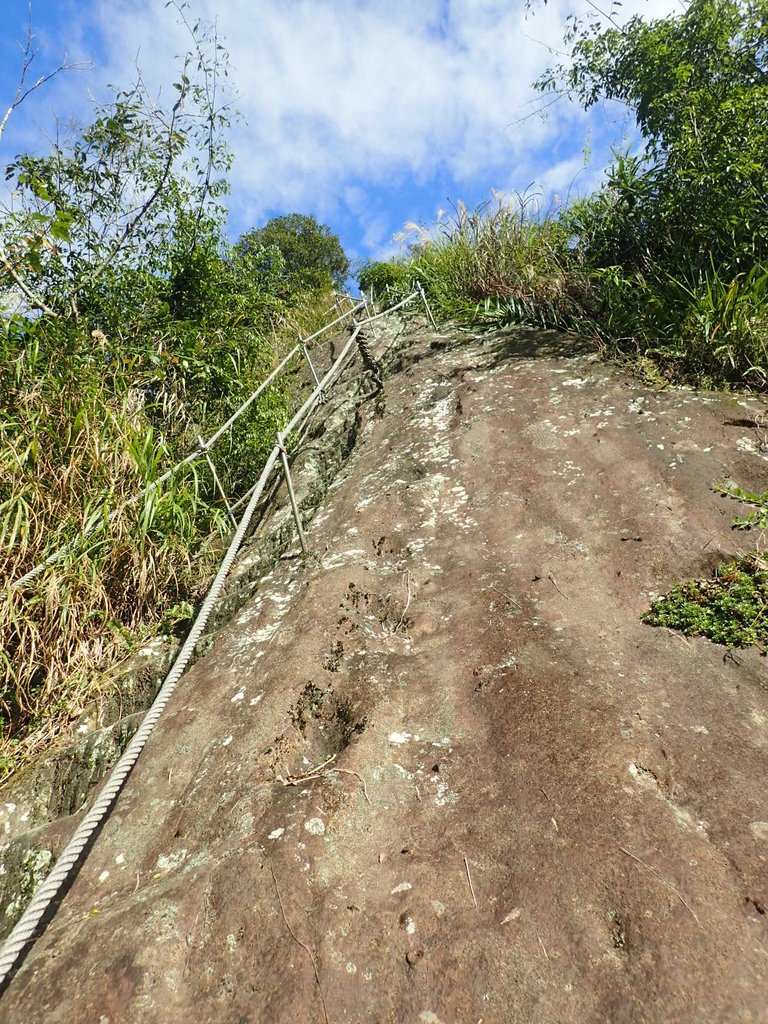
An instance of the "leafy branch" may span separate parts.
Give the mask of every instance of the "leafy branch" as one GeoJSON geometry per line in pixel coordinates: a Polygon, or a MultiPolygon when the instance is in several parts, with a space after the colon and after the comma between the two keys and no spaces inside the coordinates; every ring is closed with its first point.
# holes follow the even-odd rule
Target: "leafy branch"
{"type": "MultiPolygon", "coordinates": [[[[70,61],[66,58],[56,67],[40,76],[30,84],[29,80],[30,70],[40,50],[33,45],[32,14],[30,2],[28,17],[28,25],[25,40],[21,45],[22,53],[22,64],[15,96],[0,122],[0,142],[12,115],[31,95],[65,71],[86,70],[93,66],[87,61],[70,61]]],[[[58,315],[32,287],[11,261],[4,247],[0,241],[0,263],[25,297],[33,307],[50,316],[58,315]]]]}

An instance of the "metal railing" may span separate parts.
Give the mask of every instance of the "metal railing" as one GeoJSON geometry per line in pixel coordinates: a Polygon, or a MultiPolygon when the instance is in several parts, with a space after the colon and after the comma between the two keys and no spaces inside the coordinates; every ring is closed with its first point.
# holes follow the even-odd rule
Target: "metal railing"
{"type": "MultiPolygon", "coordinates": [[[[0,994],[4,990],[21,954],[37,936],[41,921],[67,882],[73,880],[88,845],[109,814],[115,801],[191,659],[275,467],[281,462],[302,548],[307,549],[298,506],[293,489],[283,437],[302,426],[338,377],[356,342],[361,329],[402,308],[416,298],[423,299],[429,320],[434,323],[421,286],[402,301],[380,313],[372,313],[365,299],[308,338],[300,341],[256,390],[207,441],[201,440],[198,448],[131,499],[134,504],[152,487],[156,487],[181,468],[200,458],[206,458],[212,447],[308,342],[314,340],[353,314],[365,309],[368,317],[358,324],[336,359],[321,379],[312,371],[315,384],[311,394],[277,435],[275,444],[265,463],[258,480],[249,493],[247,505],[216,575],[187,636],[152,705],[90,808],[49,874],[35,892],[32,899],[0,950],[0,994]]],[[[17,587],[32,579],[68,549],[58,550],[11,586],[17,587]]],[[[225,503],[230,505],[221,487],[225,503]]]]}

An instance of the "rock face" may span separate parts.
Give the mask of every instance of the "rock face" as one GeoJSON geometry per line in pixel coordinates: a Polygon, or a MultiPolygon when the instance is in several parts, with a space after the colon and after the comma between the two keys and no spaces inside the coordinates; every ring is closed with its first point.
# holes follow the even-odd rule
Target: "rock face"
{"type": "Polygon", "coordinates": [[[767,461],[739,403],[725,396],[644,389],[564,337],[521,331],[483,339],[420,335],[405,348],[378,405],[358,417],[356,447],[307,532],[311,557],[279,561],[184,680],[62,906],[1,997],[0,1016],[10,1022],[331,1022],[335,1024],[530,1024],[763,1022],[768,1004],[768,705],[764,662],[754,650],[723,658],[723,649],[640,624],[650,599],[681,577],[702,573],[750,540],[729,530],[732,508],[708,488],[726,477],[762,490],[767,461]]]}

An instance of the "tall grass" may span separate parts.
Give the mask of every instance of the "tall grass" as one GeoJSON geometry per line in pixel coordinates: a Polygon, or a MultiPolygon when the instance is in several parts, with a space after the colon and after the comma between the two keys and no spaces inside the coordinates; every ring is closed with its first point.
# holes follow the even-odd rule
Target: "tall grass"
{"type": "Polygon", "coordinates": [[[416,237],[408,266],[411,276],[422,281],[437,312],[444,317],[477,318],[499,322],[533,322],[554,325],[569,322],[577,308],[573,292],[584,283],[572,269],[564,226],[552,211],[541,213],[536,195],[516,196],[513,201],[494,193],[493,200],[472,211],[460,203],[451,215],[443,215],[434,231],[427,231],[415,225],[406,226],[416,237]]]}
{"type": "MultiPolygon", "coordinates": [[[[433,311],[443,319],[456,319],[494,326],[526,324],[567,329],[593,337],[607,354],[649,357],[667,376],[708,386],[739,385],[762,389],[768,386],[768,269],[758,264],[734,276],[716,265],[711,255],[707,263],[687,266],[683,252],[676,268],[647,265],[643,270],[591,264],[579,233],[589,240],[599,227],[588,219],[600,217],[601,205],[579,203],[571,210],[541,212],[535,195],[517,196],[511,201],[494,194],[494,200],[471,211],[461,204],[429,231],[411,223],[406,229],[411,241],[408,257],[396,264],[398,285],[387,293],[392,300],[418,279],[425,285],[433,311]]],[[[373,266],[366,270],[371,281],[386,277],[373,266]]]]}
{"type": "MultiPolygon", "coordinates": [[[[163,338],[150,352],[162,352],[161,364],[144,356],[107,353],[98,338],[59,336],[55,326],[14,319],[0,325],[0,749],[0,777],[11,772],[52,739],[98,695],[104,672],[156,631],[173,632],[186,622],[217,565],[216,540],[232,529],[206,460],[189,465],[158,487],[152,483],[222,423],[296,339],[298,329],[306,334],[327,321],[328,295],[309,296],[277,319],[271,333],[245,351],[225,336],[206,338],[199,367],[185,368],[163,338]],[[34,567],[59,550],[64,554],[26,584],[13,585],[34,567]],[[211,388],[210,376],[219,373],[222,379],[211,388]]],[[[280,429],[307,385],[300,373],[266,391],[212,453],[218,475],[231,501],[250,487],[280,429]]]]}

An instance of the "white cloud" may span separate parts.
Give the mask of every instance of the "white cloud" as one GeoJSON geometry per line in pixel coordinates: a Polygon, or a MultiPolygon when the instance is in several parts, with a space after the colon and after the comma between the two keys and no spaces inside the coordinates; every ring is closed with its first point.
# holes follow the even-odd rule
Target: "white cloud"
{"type": "MultiPolygon", "coordinates": [[[[274,210],[310,209],[329,218],[341,210],[361,220],[365,246],[382,246],[388,229],[385,216],[365,201],[371,188],[428,183],[439,175],[461,188],[525,186],[529,174],[551,189],[562,190],[579,168],[587,123],[586,115],[563,101],[550,107],[547,118],[529,117],[533,81],[553,59],[546,46],[561,46],[563,18],[572,8],[568,0],[552,0],[526,20],[522,4],[506,0],[332,0],[193,0],[195,16],[217,20],[230,54],[238,106],[248,123],[235,127],[231,139],[234,149],[232,212],[237,228],[245,228],[274,210]]],[[[161,0],[84,0],[69,27],[73,49],[81,51],[95,38],[102,55],[94,82],[125,82],[131,75],[130,59],[137,54],[149,82],[170,84],[175,56],[188,46],[188,39],[161,0]]],[[[636,9],[659,16],[675,6],[668,0],[626,0],[622,17],[636,9]]],[[[80,80],[65,85],[67,101],[76,106],[80,80]]]]}

